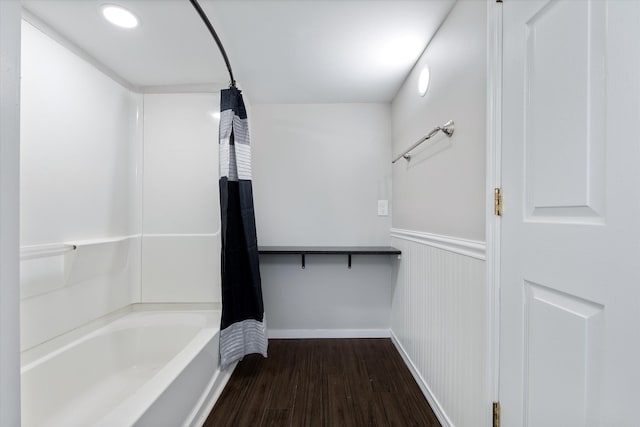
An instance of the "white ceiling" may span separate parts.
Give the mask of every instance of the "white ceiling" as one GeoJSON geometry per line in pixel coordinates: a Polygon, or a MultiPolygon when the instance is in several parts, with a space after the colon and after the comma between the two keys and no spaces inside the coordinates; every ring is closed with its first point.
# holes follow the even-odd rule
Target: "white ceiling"
{"type": "MultiPolygon", "coordinates": [[[[226,47],[239,86],[254,103],[390,102],[393,97],[453,4],[455,0],[199,0],[226,47]]],[[[36,25],[58,33],[134,88],[144,90],[190,85],[227,86],[229,79],[224,63],[212,39],[188,0],[23,0],[26,16],[36,25]],[[100,6],[106,3],[122,5],[137,14],[142,24],[134,30],[119,29],[106,22],[100,14],[100,6]]]]}

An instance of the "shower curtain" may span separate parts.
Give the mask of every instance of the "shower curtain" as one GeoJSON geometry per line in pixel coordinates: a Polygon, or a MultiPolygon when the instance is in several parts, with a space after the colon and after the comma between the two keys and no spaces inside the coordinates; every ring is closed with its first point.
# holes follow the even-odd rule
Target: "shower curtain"
{"type": "Polygon", "coordinates": [[[222,248],[221,258],[222,281],[222,314],[220,338],[220,362],[223,368],[232,363],[243,358],[245,354],[258,353],[267,358],[267,340],[262,295],[251,179],[251,157],[247,115],[241,92],[235,86],[221,91],[219,136],[221,228],[222,248]]]}

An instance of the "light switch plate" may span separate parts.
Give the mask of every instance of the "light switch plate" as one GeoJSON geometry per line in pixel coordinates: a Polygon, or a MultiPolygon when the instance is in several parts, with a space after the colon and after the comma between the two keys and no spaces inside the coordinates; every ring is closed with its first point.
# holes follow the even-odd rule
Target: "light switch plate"
{"type": "Polygon", "coordinates": [[[388,200],[378,200],[378,207],[377,211],[378,216],[388,216],[389,212],[389,207],[388,200]]]}

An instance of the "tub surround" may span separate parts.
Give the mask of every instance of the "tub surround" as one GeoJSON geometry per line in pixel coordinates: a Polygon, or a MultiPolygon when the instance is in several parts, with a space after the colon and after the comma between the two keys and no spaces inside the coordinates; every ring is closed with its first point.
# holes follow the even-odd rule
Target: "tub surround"
{"type": "Polygon", "coordinates": [[[220,302],[220,225],[218,177],[218,119],[212,114],[219,109],[219,94],[214,93],[165,94],[144,94],[144,144],[142,251],[141,302],[220,302]]]}
{"type": "Polygon", "coordinates": [[[140,277],[139,259],[141,239],[139,235],[119,238],[69,242],[68,246],[76,246],[76,249],[37,257],[29,257],[21,259],[21,349],[26,350],[117,310],[139,301],[139,286],[135,286],[140,277]],[[107,294],[109,298],[100,297],[107,294]]]}
{"type": "Polygon", "coordinates": [[[27,349],[128,305],[139,301],[140,253],[141,128],[142,97],[119,84],[67,48],[26,21],[22,21],[20,182],[21,186],[20,247],[74,244],[78,250],[24,257],[20,262],[21,278],[21,350],[27,349]]]}
{"type": "Polygon", "coordinates": [[[71,426],[76,425],[200,425],[208,413],[228,374],[218,370],[219,282],[219,224],[217,186],[217,119],[211,114],[218,109],[217,94],[139,94],[122,85],[74,51],[59,34],[54,38],[23,20],[21,181],[22,185],[21,276],[22,424],[71,426]]]}
{"type": "Polygon", "coordinates": [[[21,245],[24,249],[21,263],[21,350],[26,350],[129,305],[142,302],[169,303],[220,302],[219,275],[219,223],[217,177],[217,119],[211,114],[218,109],[218,93],[163,94],[138,94],[105,74],[90,61],[76,54],[76,49],[59,34],[52,36],[28,22],[22,21],[22,57],[21,148],[21,245]],[[75,246],[75,250],[49,251],[31,250],[53,247],[75,246]],[[40,66],[43,59],[48,63],[46,70],[40,66]]]}

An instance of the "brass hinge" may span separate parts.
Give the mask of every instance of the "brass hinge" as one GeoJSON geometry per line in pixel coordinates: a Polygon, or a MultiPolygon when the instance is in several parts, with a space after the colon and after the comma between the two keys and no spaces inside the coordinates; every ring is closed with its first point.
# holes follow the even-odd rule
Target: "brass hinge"
{"type": "Polygon", "coordinates": [[[493,427],[500,427],[500,403],[498,402],[493,402],[493,427]]]}
{"type": "Polygon", "coordinates": [[[497,216],[502,216],[502,197],[501,188],[495,188],[494,191],[494,214],[497,216]]]}

